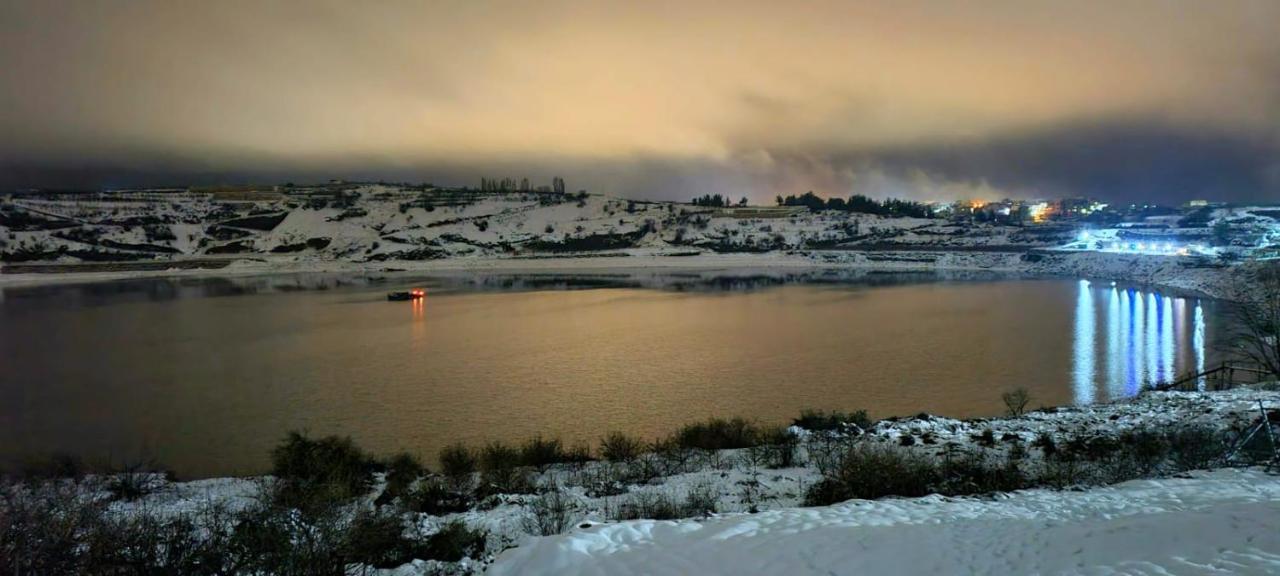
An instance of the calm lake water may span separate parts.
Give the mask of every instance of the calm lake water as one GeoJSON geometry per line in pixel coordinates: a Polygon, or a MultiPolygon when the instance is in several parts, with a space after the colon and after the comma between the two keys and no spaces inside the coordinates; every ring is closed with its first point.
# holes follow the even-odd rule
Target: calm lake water
{"type": "Polygon", "coordinates": [[[963,418],[1001,413],[1000,393],[1023,385],[1033,394],[1032,406],[1095,402],[1136,393],[1143,384],[1213,365],[1215,336],[1224,328],[1220,304],[1086,282],[835,273],[718,275],[708,272],[520,276],[354,277],[311,275],[224,279],[151,280],[3,290],[0,302],[0,458],[11,464],[38,453],[69,452],[93,461],[153,458],[186,477],[263,472],[270,448],[290,429],[347,435],[378,454],[407,449],[430,461],[441,446],[454,442],[515,441],[540,434],[593,443],[611,429],[655,437],[693,419],[738,415],[781,424],[807,407],[869,410],[876,417],[929,412],[963,418]],[[386,291],[425,286],[429,296],[422,302],[387,302],[386,291]]]}

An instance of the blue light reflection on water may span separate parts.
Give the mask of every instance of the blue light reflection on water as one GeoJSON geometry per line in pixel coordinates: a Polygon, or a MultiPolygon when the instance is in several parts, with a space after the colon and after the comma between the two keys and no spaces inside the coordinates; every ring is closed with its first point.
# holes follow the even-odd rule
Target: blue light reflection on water
{"type": "Polygon", "coordinates": [[[1136,395],[1144,385],[1171,381],[1188,372],[1203,372],[1205,363],[1205,315],[1199,300],[1171,297],[1155,292],[1109,287],[1096,287],[1082,279],[1078,284],[1074,323],[1073,376],[1074,398],[1077,403],[1094,403],[1099,387],[1111,398],[1136,395]]]}
{"type": "MultiPolygon", "coordinates": [[[[1194,314],[1193,345],[1192,349],[1195,357],[1196,374],[1202,374],[1205,370],[1205,356],[1204,352],[1205,342],[1205,325],[1203,308],[1197,300],[1195,307],[1194,314]]],[[[1202,375],[1197,381],[1197,388],[1203,390],[1205,386],[1205,379],[1202,375]]]]}
{"type": "Polygon", "coordinates": [[[1094,398],[1095,342],[1095,326],[1096,318],[1092,293],[1087,280],[1080,280],[1075,319],[1075,354],[1073,372],[1075,399],[1076,403],[1092,403],[1094,398]],[[1081,346],[1086,342],[1090,345],[1081,346]]]}

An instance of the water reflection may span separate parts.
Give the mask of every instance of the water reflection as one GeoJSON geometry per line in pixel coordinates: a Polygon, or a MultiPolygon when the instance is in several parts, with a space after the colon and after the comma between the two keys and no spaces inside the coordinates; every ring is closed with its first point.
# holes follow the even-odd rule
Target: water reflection
{"type": "Polygon", "coordinates": [[[0,308],[0,470],[29,456],[66,451],[93,462],[144,454],[189,477],[266,472],[270,448],[289,430],[348,435],[380,455],[406,450],[427,456],[456,441],[479,447],[495,440],[518,443],[538,434],[559,435],[566,443],[596,442],[601,430],[618,428],[629,434],[653,438],[708,415],[739,415],[784,424],[805,408],[865,408],[877,417],[928,412],[964,418],[1000,413],[998,391],[1026,386],[1039,405],[1102,401],[1136,392],[1154,364],[1156,377],[1213,364],[1214,337],[1229,329],[1216,303],[1177,298],[1072,281],[967,282],[975,276],[779,270],[776,275],[734,270],[731,278],[715,278],[716,271],[675,270],[596,274],[580,281],[549,273],[528,276],[471,274],[340,278],[303,276],[236,279],[232,282],[180,279],[7,292],[0,308]],[[422,288],[429,294],[417,302],[387,302],[386,292],[422,288]],[[574,289],[615,283],[639,284],[645,288],[574,289]]]}
{"type": "Polygon", "coordinates": [[[77,284],[61,284],[0,288],[0,303],[6,296],[26,302],[56,302],[61,305],[84,306],[114,305],[124,302],[162,302],[183,299],[384,288],[390,291],[422,286],[440,293],[457,292],[502,292],[597,289],[651,289],[680,292],[745,292],[798,284],[856,285],[865,287],[896,286],[944,281],[985,281],[1016,278],[1010,275],[981,271],[887,272],[853,269],[819,269],[794,270],[769,269],[654,271],[637,269],[615,272],[444,272],[427,275],[396,271],[355,274],[335,273],[308,273],[213,277],[146,278],[77,284]]]}
{"type": "MultiPolygon", "coordinates": [[[[1193,349],[1195,357],[1196,374],[1203,374],[1205,370],[1205,358],[1204,354],[1205,338],[1205,322],[1203,309],[1198,301],[1195,306],[1194,317],[1194,328],[1193,349]]],[[[1205,379],[1202,375],[1197,381],[1197,388],[1203,390],[1205,386],[1205,379]]]]}
{"type": "Polygon", "coordinates": [[[414,342],[424,341],[426,338],[425,305],[427,299],[425,295],[423,297],[410,300],[412,311],[412,331],[414,342]]]}
{"type": "Polygon", "coordinates": [[[1093,388],[1095,365],[1094,326],[1096,318],[1092,293],[1090,289],[1090,284],[1086,279],[1079,282],[1079,294],[1077,300],[1075,331],[1075,360],[1073,371],[1077,403],[1091,403],[1094,399],[1093,388]],[[1081,342],[1088,342],[1088,346],[1080,346],[1081,342]]]}
{"type": "Polygon", "coordinates": [[[1090,403],[1096,400],[1098,387],[1105,389],[1106,395],[1113,398],[1136,395],[1145,385],[1173,381],[1183,374],[1203,372],[1205,364],[1205,316],[1200,300],[1167,296],[1160,293],[1114,287],[1098,287],[1084,280],[1078,282],[1074,325],[1073,360],[1073,390],[1076,403],[1090,403]],[[1099,300],[1105,301],[1105,307],[1099,306],[1099,300]]]}

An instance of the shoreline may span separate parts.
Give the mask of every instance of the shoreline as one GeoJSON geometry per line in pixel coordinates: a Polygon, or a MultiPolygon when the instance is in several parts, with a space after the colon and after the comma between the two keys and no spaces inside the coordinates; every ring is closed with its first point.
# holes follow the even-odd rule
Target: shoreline
{"type": "MultiPolygon", "coordinates": [[[[1151,434],[1165,435],[1174,443],[1182,431],[1223,434],[1224,442],[1257,420],[1259,401],[1273,407],[1280,396],[1280,384],[1272,382],[1210,392],[1155,392],[1099,404],[1042,409],[1015,416],[961,420],[928,415],[880,420],[861,429],[790,426],[795,460],[779,460],[771,447],[717,448],[654,452],[648,446],[626,458],[553,461],[540,465],[520,464],[524,480],[455,508],[445,491],[435,508],[417,509],[411,494],[388,500],[389,475],[378,474],[368,491],[340,504],[338,518],[353,518],[382,508],[422,539],[458,523],[483,535],[484,546],[457,562],[423,557],[397,567],[374,571],[378,574],[431,574],[442,567],[460,574],[520,565],[532,554],[563,560],[552,544],[639,525],[694,527],[780,515],[806,515],[846,508],[864,516],[869,509],[905,506],[917,508],[925,521],[947,506],[970,502],[1003,511],[1008,503],[1032,494],[1053,501],[1109,494],[1127,481],[1151,483],[1183,481],[1189,477],[1215,478],[1241,466],[1206,453],[1184,440],[1182,446],[1214,463],[1205,467],[1181,465],[1176,451],[1144,472],[1126,468],[1130,456],[1146,453],[1135,447],[1151,434]],[[841,454],[855,454],[858,446],[920,456],[940,466],[954,458],[975,458],[992,473],[1004,462],[1015,462],[1028,475],[1043,474],[1045,479],[1015,488],[963,489],[952,495],[945,486],[925,494],[837,497],[831,503],[813,502],[814,489],[835,476],[841,454]],[[560,511],[553,527],[537,527],[550,504],[560,511]],[[1063,461],[1056,453],[1076,454],[1063,461]],[[1062,464],[1079,461],[1081,468],[1062,464]]],[[[213,508],[233,514],[258,510],[277,478],[261,475],[178,481],[126,472],[142,493],[129,499],[108,499],[113,476],[86,476],[72,492],[92,501],[106,499],[107,513],[118,518],[192,519],[213,508]]],[[[448,486],[457,478],[441,467],[430,466],[419,481],[429,486],[448,486]]],[[[468,484],[478,491],[486,479],[483,463],[480,472],[466,472],[468,484]]]]}
{"type": "MultiPolygon", "coordinates": [[[[757,253],[712,253],[688,254],[635,250],[609,253],[539,257],[466,257],[419,261],[366,262],[257,258],[228,258],[225,265],[214,268],[202,268],[76,272],[7,272],[0,266],[0,289],[106,282],[141,279],[190,278],[225,278],[298,274],[505,273],[696,270],[701,271],[764,269],[791,270],[845,270],[892,273],[983,272],[1039,278],[1068,278],[1109,281],[1125,286],[1171,290],[1180,295],[1235,301],[1248,297],[1251,271],[1257,265],[1243,264],[1218,268],[1189,268],[1175,257],[1141,256],[1092,252],[1039,252],[1035,261],[1024,259],[1024,253],[942,250],[872,251],[822,250],[757,253]]],[[[22,266],[66,266],[53,263],[22,266]]]]}

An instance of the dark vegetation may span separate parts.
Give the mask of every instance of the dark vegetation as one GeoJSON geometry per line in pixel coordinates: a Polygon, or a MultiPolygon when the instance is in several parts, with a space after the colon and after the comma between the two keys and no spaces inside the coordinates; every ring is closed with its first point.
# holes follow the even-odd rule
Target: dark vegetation
{"type": "Polygon", "coordinates": [[[835,411],[828,413],[820,410],[804,409],[799,417],[793,420],[793,425],[809,430],[822,431],[840,431],[854,425],[860,430],[864,430],[873,425],[866,411],[862,410],[846,413],[835,411]]]}
{"type": "Polygon", "coordinates": [[[206,227],[205,232],[209,237],[215,240],[222,241],[242,239],[253,235],[253,233],[243,230],[215,225],[206,227]]]}
{"type": "Polygon", "coordinates": [[[109,239],[103,238],[105,230],[98,228],[82,227],[52,233],[52,237],[98,247],[120,250],[163,253],[179,253],[180,251],[172,247],[154,244],[121,242],[109,239]]]}
{"type": "Polygon", "coordinates": [[[1231,335],[1232,343],[1239,354],[1275,377],[1280,378],[1280,264],[1273,264],[1257,272],[1257,287],[1246,299],[1233,309],[1237,327],[1231,335]]]}
{"type": "Polygon", "coordinates": [[[228,243],[223,245],[211,247],[204,251],[207,254],[233,254],[253,252],[254,250],[251,240],[242,240],[228,243]]]}
{"type": "Polygon", "coordinates": [[[393,568],[417,558],[455,562],[465,557],[479,558],[485,551],[486,535],[458,521],[447,523],[431,534],[419,533],[416,525],[406,522],[401,507],[382,505],[367,506],[356,503],[371,490],[374,470],[386,472],[386,492],[403,499],[426,470],[412,456],[401,454],[381,463],[369,457],[348,439],[333,437],[313,439],[294,433],[272,452],[274,480],[266,480],[259,501],[239,511],[208,504],[193,512],[159,516],[146,511],[125,515],[110,512],[110,501],[144,495],[150,475],[130,471],[112,476],[103,491],[85,490],[81,465],[67,458],[50,459],[44,471],[76,475],[68,478],[43,478],[5,485],[0,493],[0,570],[7,574],[86,574],[90,575],[165,574],[223,575],[227,574],[344,575],[356,564],[365,568],[393,568]]]}
{"type": "MultiPolygon", "coordinates": [[[[728,207],[733,205],[733,201],[727,196],[723,196],[719,194],[708,194],[702,196],[693,198],[691,202],[694,206],[713,207],[728,207]]],[[[739,206],[745,206],[749,203],[746,197],[741,197],[736,204],[739,206]]]]}
{"type": "MultiPolygon", "coordinates": [[[[494,442],[476,450],[457,443],[440,450],[437,473],[408,453],[375,459],[346,438],[290,434],[271,452],[272,478],[264,478],[257,501],[243,510],[207,505],[195,511],[160,516],[145,510],[130,515],[112,514],[109,502],[142,498],[164,486],[163,476],[140,466],[113,468],[109,477],[94,476],[74,457],[54,456],[30,466],[23,481],[0,484],[0,574],[350,574],[352,569],[396,567],[414,559],[456,561],[494,553],[486,548],[487,535],[455,519],[433,530],[414,520],[413,512],[440,516],[516,501],[526,504],[523,528],[534,534],[555,534],[569,529],[581,516],[582,504],[556,483],[543,483],[536,471],[558,467],[567,479],[593,497],[609,496],[603,513],[610,519],[670,519],[704,516],[717,511],[721,495],[713,483],[698,485],[683,493],[631,489],[667,475],[742,465],[749,477],[738,483],[739,502],[755,511],[761,492],[758,476],[763,469],[813,465],[823,476],[804,494],[807,505],[825,505],[856,498],[977,495],[1036,487],[1066,488],[1103,484],[1221,465],[1229,443],[1241,433],[1206,425],[1134,429],[1116,434],[1041,435],[1027,444],[1020,435],[983,429],[973,437],[973,446],[939,445],[931,432],[902,436],[901,445],[883,440],[864,411],[828,412],[805,410],[793,423],[809,431],[804,441],[784,427],[767,426],[739,418],[693,422],[653,442],[614,431],[603,436],[595,453],[584,446],[567,447],[557,438],[535,437],[517,445],[494,442]],[[591,467],[583,464],[597,456],[605,461],[591,467]],[[717,450],[737,449],[731,456],[717,450]]],[[[1247,458],[1269,459],[1269,447],[1260,435],[1242,451],[1247,458]]]]}
{"type": "Polygon", "coordinates": [[[611,432],[601,440],[599,453],[601,458],[613,462],[627,462],[635,459],[646,449],[643,441],[619,432],[611,432]]]}
{"type": "Polygon", "coordinates": [[[253,216],[232,219],[220,222],[219,226],[266,231],[272,230],[282,222],[287,216],[288,212],[282,212],[277,214],[253,216]]]}
{"type": "Polygon", "coordinates": [[[789,195],[785,197],[777,196],[776,203],[780,206],[805,206],[815,211],[830,210],[900,217],[933,218],[932,209],[927,205],[912,201],[893,199],[878,201],[862,195],[854,195],[848,198],[833,197],[825,199],[810,191],[798,196],[789,195]]]}
{"type": "Polygon", "coordinates": [[[271,253],[287,253],[300,252],[308,249],[321,250],[329,246],[331,239],[326,237],[309,238],[304,242],[289,244],[282,244],[271,249],[271,253]]]}
{"type": "Polygon", "coordinates": [[[669,520],[705,516],[716,512],[716,503],[718,496],[705,487],[698,487],[693,490],[682,500],[665,493],[636,493],[622,501],[615,510],[609,510],[609,518],[616,520],[631,520],[640,519],[669,520]]]}
{"type": "Polygon", "coordinates": [[[64,256],[69,256],[85,262],[113,262],[141,260],[154,258],[154,254],[148,253],[102,250],[97,248],[83,249],[70,249],[64,245],[52,250],[20,246],[13,250],[0,253],[0,261],[11,262],[31,262],[56,260],[64,256]]]}
{"type": "Polygon", "coordinates": [[[995,446],[994,434],[989,429],[976,436],[977,451],[948,451],[940,459],[911,446],[857,441],[849,446],[805,496],[808,505],[827,505],[854,498],[871,499],[893,496],[913,497],[936,493],[951,496],[983,494],[1037,487],[1067,488],[1077,486],[1109,484],[1164,473],[1174,473],[1211,467],[1220,463],[1226,453],[1228,436],[1216,427],[1196,425],[1168,431],[1161,429],[1136,429],[1114,436],[1075,436],[1058,442],[1044,433],[1031,444],[1042,451],[1043,459],[1028,461],[1026,450],[1019,441],[1005,453],[991,449],[995,446]]]}
{"type": "MultiPolygon", "coordinates": [[[[624,233],[615,233],[593,234],[577,237],[566,235],[560,241],[550,240],[536,240],[525,243],[523,247],[533,251],[552,252],[570,252],[612,250],[634,247],[638,241],[651,231],[651,226],[646,225],[635,231],[624,233]]],[[[554,233],[554,228],[548,223],[546,233],[554,233]]]]}
{"type": "Polygon", "coordinates": [[[25,210],[21,210],[8,206],[0,207],[0,225],[16,231],[56,230],[77,227],[81,225],[73,220],[64,220],[45,217],[25,210]]]}
{"type": "Polygon", "coordinates": [[[408,250],[403,250],[392,252],[373,254],[366,258],[366,261],[410,260],[415,261],[439,259],[447,256],[447,252],[437,249],[426,247],[408,250]]]}
{"type": "Polygon", "coordinates": [[[711,450],[746,448],[762,443],[762,430],[752,423],[740,418],[729,420],[714,418],[707,421],[689,424],[681,428],[675,435],[674,439],[681,447],[711,450]]]}
{"type": "Polygon", "coordinates": [[[1019,388],[1002,394],[1001,398],[1006,408],[1006,414],[1011,417],[1017,417],[1022,415],[1031,399],[1030,393],[1024,388],[1019,388]]]}
{"type": "Polygon", "coordinates": [[[349,438],[330,437],[314,440],[292,431],[283,443],[271,451],[272,474],[275,478],[276,498],[287,507],[308,510],[315,506],[324,506],[336,501],[348,500],[367,493],[372,485],[378,464],[356,446],[349,438]]]}

